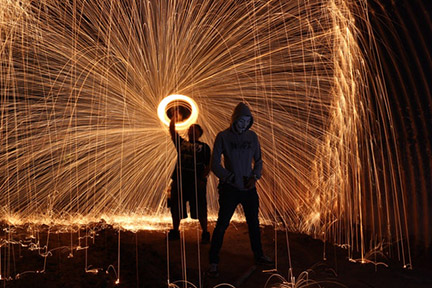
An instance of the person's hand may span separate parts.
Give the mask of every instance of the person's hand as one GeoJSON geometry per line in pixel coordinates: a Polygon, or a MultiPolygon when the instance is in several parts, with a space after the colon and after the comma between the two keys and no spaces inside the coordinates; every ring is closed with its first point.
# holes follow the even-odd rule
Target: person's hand
{"type": "Polygon", "coordinates": [[[255,186],[256,180],[255,176],[250,176],[252,177],[247,178],[245,182],[245,188],[250,189],[254,188],[255,186]]]}
{"type": "Polygon", "coordinates": [[[180,120],[178,120],[179,116],[178,113],[174,113],[172,117],[171,118],[171,122],[176,123],[180,120]]]}
{"type": "Polygon", "coordinates": [[[235,176],[236,175],[232,174],[226,179],[226,183],[234,183],[235,181],[235,176]]]}
{"type": "Polygon", "coordinates": [[[177,110],[173,113],[173,117],[172,115],[171,120],[175,122],[175,123],[179,122],[183,120],[183,116],[181,112],[180,114],[180,111],[177,110]]]}
{"type": "Polygon", "coordinates": [[[182,118],[181,114],[177,111],[175,112],[174,112],[170,120],[169,127],[170,133],[172,138],[174,139],[176,131],[175,132],[176,128],[175,127],[176,123],[182,120],[182,118]]]}

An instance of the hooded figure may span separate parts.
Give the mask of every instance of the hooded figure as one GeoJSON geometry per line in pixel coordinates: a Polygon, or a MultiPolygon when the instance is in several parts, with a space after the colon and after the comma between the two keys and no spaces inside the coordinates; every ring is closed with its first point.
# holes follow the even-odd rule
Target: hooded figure
{"type": "Polygon", "coordinates": [[[262,164],[260,145],[256,133],[249,130],[253,124],[253,118],[250,110],[248,106],[241,102],[235,108],[233,113],[230,127],[217,135],[214,145],[212,161],[212,170],[219,179],[219,184],[228,184],[239,190],[246,190],[254,188],[255,183],[249,180],[252,178],[257,181],[261,176],[262,164]],[[224,155],[224,166],[222,166],[221,159],[221,155],[224,155]],[[252,169],[252,161],[254,165],[252,169]]]}
{"type": "Polygon", "coordinates": [[[260,145],[256,133],[250,130],[253,123],[253,118],[249,107],[244,103],[239,103],[234,110],[230,127],[218,133],[215,140],[212,157],[212,170],[219,179],[219,208],[218,219],[214,230],[209,253],[210,266],[208,271],[209,276],[216,277],[218,276],[219,253],[222,246],[224,234],[228,226],[236,208],[240,204],[242,205],[248,226],[251,246],[257,264],[267,264],[272,265],[274,262],[268,257],[263,254],[262,248],[258,215],[259,205],[259,200],[255,184],[261,176],[262,164],[260,145]]]}

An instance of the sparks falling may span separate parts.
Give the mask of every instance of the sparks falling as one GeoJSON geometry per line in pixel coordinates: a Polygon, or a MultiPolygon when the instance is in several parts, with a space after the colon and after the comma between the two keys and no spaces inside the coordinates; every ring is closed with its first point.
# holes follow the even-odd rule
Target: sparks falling
{"type": "MultiPolygon", "coordinates": [[[[407,232],[403,185],[395,156],[389,152],[395,133],[377,120],[391,122],[385,89],[381,81],[379,64],[374,57],[373,35],[369,31],[366,1],[333,0],[289,1],[174,1],[83,1],[45,1],[1,1],[0,16],[0,102],[0,155],[1,219],[25,222],[40,218],[49,223],[59,219],[97,219],[115,216],[160,219],[166,216],[165,193],[176,157],[166,126],[159,120],[157,106],[169,94],[187,95],[197,103],[200,113],[197,120],[204,128],[203,142],[212,143],[217,132],[227,127],[234,106],[240,101],[246,101],[253,110],[255,121],[254,128],[261,140],[265,169],[258,188],[261,199],[261,218],[286,225],[289,229],[307,233],[361,251],[362,258],[380,243],[397,241],[406,264],[407,232]]],[[[216,180],[212,175],[208,185],[209,214],[215,215],[217,210],[216,180]]]]}

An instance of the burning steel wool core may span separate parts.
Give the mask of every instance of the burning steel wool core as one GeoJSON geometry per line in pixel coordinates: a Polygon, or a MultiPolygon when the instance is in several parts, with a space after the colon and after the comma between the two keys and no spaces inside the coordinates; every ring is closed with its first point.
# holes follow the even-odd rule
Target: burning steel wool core
{"type": "MultiPolygon", "coordinates": [[[[144,1],[67,1],[47,0],[43,1],[3,1],[0,8],[0,134],[0,156],[1,218],[14,223],[37,222],[66,222],[129,218],[127,228],[147,217],[159,222],[168,215],[164,196],[177,156],[167,131],[170,109],[176,105],[190,112],[188,120],[178,124],[181,130],[197,121],[204,129],[203,142],[212,143],[217,132],[227,127],[234,107],[240,101],[249,103],[255,118],[254,128],[261,140],[264,164],[263,176],[259,183],[261,219],[282,224],[289,229],[306,233],[361,251],[362,256],[382,243],[397,242],[401,252],[406,250],[407,227],[403,185],[398,165],[387,165],[398,162],[390,148],[394,135],[390,125],[379,124],[390,119],[387,96],[381,81],[381,69],[375,58],[373,35],[358,30],[370,31],[366,0],[250,1],[218,0],[212,1],[144,1]]],[[[209,215],[215,215],[217,210],[217,184],[213,175],[208,182],[209,215]]]]}
{"type": "Polygon", "coordinates": [[[176,129],[181,130],[187,129],[190,125],[195,123],[198,117],[198,107],[194,100],[184,95],[173,94],[175,95],[170,95],[163,99],[159,104],[157,112],[160,120],[167,126],[169,126],[169,122],[172,116],[174,110],[178,109],[184,117],[183,121],[176,123],[176,129]]]}

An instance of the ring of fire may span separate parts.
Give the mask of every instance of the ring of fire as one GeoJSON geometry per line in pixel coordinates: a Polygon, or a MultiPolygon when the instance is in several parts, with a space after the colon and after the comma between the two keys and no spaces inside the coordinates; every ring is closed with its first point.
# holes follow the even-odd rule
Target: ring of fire
{"type": "Polygon", "coordinates": [[[191,107],[186,108],[191,110],[190,116],[185,120],[181,122],[176,123],[176,129],[181,130],[188,128],[191,124],[195,123],[198,117],[198,111],[199,113],[198,107],[195,101],[189,97],[184,95],[177,94],[173,94],[166,97],[159,103],[157,112],[160,120],[167,126],[169,126],[170,120],[167,114],[169,108],[172,103],[177,101],[180,103],[186,103],[191,107]]]}

